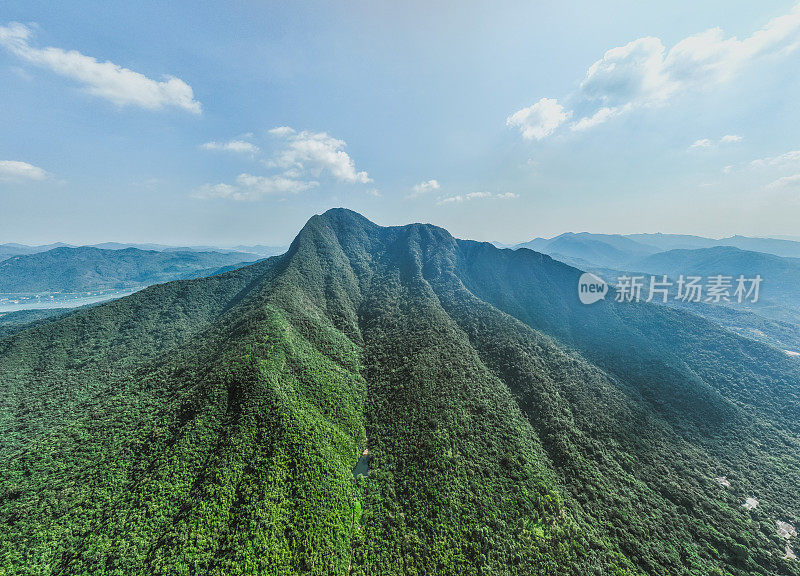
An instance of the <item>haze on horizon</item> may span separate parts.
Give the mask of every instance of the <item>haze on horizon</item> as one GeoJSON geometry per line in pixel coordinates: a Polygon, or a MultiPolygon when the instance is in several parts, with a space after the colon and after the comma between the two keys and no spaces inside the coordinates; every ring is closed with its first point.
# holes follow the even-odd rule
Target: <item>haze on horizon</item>
{"type": "Polygon", "coordinates": [[[185,2],[128,5],[60,4],[11,0],[0,7],[0,102],[4,127],[0,137],[0,242],[89,244],[110,241],[188,245],[287,244],[311,215],[344,205],[385,226],[429,221],[460,237],[511,244],[572,231],[603,233],[669,232],[711,236],[796,236],[800,211],[800,143],[790,127],[799,125],[800,4],[791,2],[645,5],[621,1],[605,7],[587,2],[526,4],[519,2],[445,4],[357,2],[336,6],[319,2],[228,6],[224,11],[185,2]]]}

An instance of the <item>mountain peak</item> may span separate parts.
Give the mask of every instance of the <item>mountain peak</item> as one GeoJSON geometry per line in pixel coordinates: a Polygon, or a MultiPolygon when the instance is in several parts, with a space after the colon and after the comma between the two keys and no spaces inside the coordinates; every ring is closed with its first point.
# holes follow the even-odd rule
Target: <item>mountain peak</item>
{"type": "Polygon", "coordinates": [[[353,210],[341,207],[337,207],[335,208],[330,208],[320,215],[315,216],[326,220],[338,222],[354,222],[367,225],[378,226],[372,222],[361,214],[353,210]]]}
{"type": "Polygon", "coordinates": [[[380,226],[357,212],[344,208],[333,208],[322,213],[311,217],[295,239],[292,246],[306,239],[314,238],[327,241],[336,240],[339,244],[352,246],[357,245],[366,246],[383,234],[395,234],[406,235],[424,244],[443,242],[449,244],[456,240],[446,229],[427,223],[415,223],[399,226],[380,226]]]}

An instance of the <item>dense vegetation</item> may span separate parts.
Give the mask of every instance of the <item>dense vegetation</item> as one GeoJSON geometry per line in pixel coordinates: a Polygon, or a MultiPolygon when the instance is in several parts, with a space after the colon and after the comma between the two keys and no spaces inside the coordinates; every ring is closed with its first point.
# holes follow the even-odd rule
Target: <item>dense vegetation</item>
{"type": "Polygon", "coordinates": [[[33,325],[0,342],[0,574],[416,574],[745,575],[800,574],[797,562],[784,559],[785,541],[777,534],[775,521],[800,521],[800,363],[777,349],[737,336],[707,320],[665,307],[605,302],[584,308],[577,300],[577,270],[529,250],[510,251],[453,238],[443,230],[425,224],[382,229],[350,211],[334,210],[310,220],[285,255],[213,277],[156,285],[129,297],[33,325]],[[366,447],[370,455],[370,475],[354,479],[351,471],[366,447]],[[750,496],[761,503],[751,512],[741,505],[750,496]],[[726,475],[728,488],[714,480],[726,475]]]}
{"type": "Polygon", "coordinates": [[[194,278],[228,270],[227,267],[258,259],[254,255],[245,253],[195,252],[159,252],[133,248],[113,250],[88,247],[72,248],[62,247],[38,253],[14,256],[0,262],[0,293],[61,292],[74,292],[133,288],[176,279],[194,278]]]}
{"type": "Polygon", "coordinates": [[[800,324],[781,320],[767,318],[751,311],[745,310],[735,306],[722,306],[710,304],[694,303],[682,303],[678,301],[669,303],[675,307],[683,309],[711,320],[715,323],[726,328],[735,333],[784,350],[800,352],[800,324]]]}
{"type": "Polygon", "coordinates": [[[69,312],[63,309],[34,309],[11,312],[6,312],[0,313],[0,338],[8,336],[25,329],[35,322],[63,315],[69,312]]]}

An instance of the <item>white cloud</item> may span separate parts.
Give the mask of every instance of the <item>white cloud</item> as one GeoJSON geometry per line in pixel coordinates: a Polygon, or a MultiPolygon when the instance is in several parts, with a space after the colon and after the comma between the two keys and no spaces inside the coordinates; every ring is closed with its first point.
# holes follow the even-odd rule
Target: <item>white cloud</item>
{"type": "Polygon", "coordinates": [[[291,135],[296,134],[296,131],[290,127],[286,126],[279,126],[281,127],[276,127],[267,131],[272,135],[280,137],[287,137],[291,135]]]}
{"type": "Polygon", "coordinates": [[[510,192],[506,193],[474,192],[463,195],[458,195],[447,197],[442,197],[437,201],[437,205],[443,205],[479,199],[503,200],[514,199],[520,197],[516,194],[510,192]]]}
{"type": "Polygon", "coordinates": [[[774,191],[792,189],[796,189],[800,190],[800,174],[790,176],[782,177],[764,186],[766,190],[774,191]]]}
{"type": "Polygon", "coordinates": [[[270,165],[286,169],[290,175],[297,175],[309,172],[315,176],[319,176],[323,172],[327,172],[335,179],[342,182],[369,184],[372,180],[366,171],[357,171],[353,160],[344,150],[346,143],[342,140],[334,138],[323,132],[319,133],[304,131],[298,132],[291,128],[283,126],[269,130],[272,135],[285,140],[286,146],[276,154],[270,165]]]}
{"type": "Polygon", "coordinates": [[[699,139],[692,143],[689,147],[690,149],[707,148],[714,146],[710,139],[699,139]]]}
{"type": "Polygon", "coordinates": [[[236,198],[238,191],[237,187],[229,184],[221,183],[216,184],[205,184],[198,189],[195,193],[194,196],[198,198],[208,199],[209,198],[230,198],[243,199],[241,198],[236,198]]]}
{"type": "Polygon", "coordinates": [[[739,135],[726,135],[721,138],[721,142],[724,143],[739,143],[743,141],[743,137],[739,135]]]}
{"type": "Polygon", "coordinates": [[[506,120],[506,126],[518,128],[524,138],[540,140],[550,135],[572,116],[572,112],[567,110],[554,99],[543,98],[536,103],[529,107],[520,110],[509,116],[506,120]]]}
{"type": "Polygon", "coordinates": [[[43,169],[26,162],[5,160],[7,161],[0,161],[0,181],[40,181],[48,178],[49,174],[43,169]]]}
{"type": "Polygon", "coordinates": [[[629,109],[629,106],[624,106],[622,107],[603,107],[601,108],[591,116],[584,117],[574,123],[570,127],[572,131],[582,131],[587,130],[605,122],[612,118],[621,114],[629,109]]]}
{"type": "Polygon", "coordinates": [[[414,198],[422,195],[432,191],[439,190],[440,186],[439,182],[435,179],[430,179],[430,180],[422,182],[413,186],[412,189],[412,193],[405,197],[408,199],[414,198]]]}
{"type": "Polygon", "coordinates": [[[800,150],[795,150],[773,157],[769,157],[755,160],[751,162],[751,167],[761,168],[766,167],[781,166],[789,164],[800,163],[800,150]]]}
{"type": "Polygon", "coordinates": [[[243,173],[238,176],[235,184],[218,183],[213,185],[207,184],[199,188],[193,196],[205,199],[215,198],[230,199],[238,201],[253,201],[258,200],[265,196],[296,194],[318,186],[318,182],[312,181],[302,181],[276,175],[265,177],[243,173]]]}
{"type": "Polygon", "coordinates": [[[19,23],[11,23],[4,27],[0,25],[0,45],[21,59],[33,65],[48,69],[55,73],[72,79],[85,86],[89,93],[110,101],[120,106],[129,105],[155,110],[170,107],[177,107],[196,114],[201,113],[201,104],[195,100],[192,88],[180,78],[167,76],[161,81],[154,80],[144,75],[108,61],[103,62],[74,50],[68,51],[54,47],[36,48],[29,44],[32,34],[31,29],[19,23]]]}
{"type": "Polygon", "coordinates": [[[725,135],[718,140],[720,141],[714,141],[707,138],[697,140],[690,145],[688,149],[693,149],[710,148],[715,147],[719,144],[724,144],[739,143],[743,141],[743,137],[738,135],[725,135]]]}
{"type": "MultiPolygon", "coordinates": [[[[602,58],[590,66],[574,98],[577,106],[591,110],[571,125],[572,130],[581,131],[599,125],[625,112],[638,108],[668,105],[681,94],[715,87],[740,74],[745,68],[766,56],[787,54],[800,45],[800,2],[787,14],[773,19],[761,29],[741,40],[734,36],[726,37],[719,27],[685,38],[668,50],[659,38],[644,37],[607,51],[602,58]]],[[[521,128],[524,137],[541,139],[550,135],[570,118],[571,112],[552,99],[543,98],[531,107],[520,110],[509,117],[506,123],[521,128]],[[544,115],[541,109],[545,102],[550,112],[544,115]]]]}
{"type": "MultiPolygon", "coordinates": [[[[195,191],[194,196],[200,198],[220,198],[244,201],[258,200],[266,196],[296,194],[319,186],[318,178],[324,174],[340,182],[367,184],[373,182],[365,171],[356,171],[354,162],[344,150],[345,142],[331,137],[325,133],[298,132],[288,126],[272,128],[268,133],[281,140],[281,145],[271,159],[265,163],[277,173],[265,176],[258,176],[245,173],[239,175],[234,183],[206,184],[195,191]]],[[[223,150],[254,154],[260,151],[258,147],[244,139],[238,139],[227,142],[208,142],[201,147],[211,150],[223,150]]],[[[366,192],[374,196],[380,196],[380,192],[373,188],[366,192]]],[[[252,135],[246,135],[239,138],[246,138],[252,135]]]]}
{"type": "Polygon", "coordinates": [[[260,151],[259,150],[258,146],[244,140],[232,140],[225,142],[220,142],[212,141],[204,143],[201,147],[206,150],[222,151],[226,151],[238,153],[245,153],[254,154],[260,151]]]}
{"type": "Polygon", "coordinates": [[[600,101],[605,108],[624,106],[636,101],[661,101],[669,97],[671,91],[668,80],[663,74],[664,46],[658,38],[646,37],[632,41],[624,46],[608,50],[603,57],[590,66],[580,87],[583,96],[588,99],[600,101]]]}

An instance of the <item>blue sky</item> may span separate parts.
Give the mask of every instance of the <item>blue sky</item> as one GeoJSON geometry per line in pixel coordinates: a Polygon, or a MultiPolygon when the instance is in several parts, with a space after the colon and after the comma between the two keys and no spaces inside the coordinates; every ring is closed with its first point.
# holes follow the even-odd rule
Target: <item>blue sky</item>
{"type": "Polygon", "coordinates": [[[794,2],[604,2],[440,2],[288,2],[172,3],[48,2],[6,0],[0,8],[0,243],[144,241],[180,244],[287,243],[310,216],[335,206],[349,207],[384,225],[421,221],[442,225],[459,237],[514,242],[571,231],[695,233],[705,235],[797,235],[800,206],[800,9],[794,2]]]}

